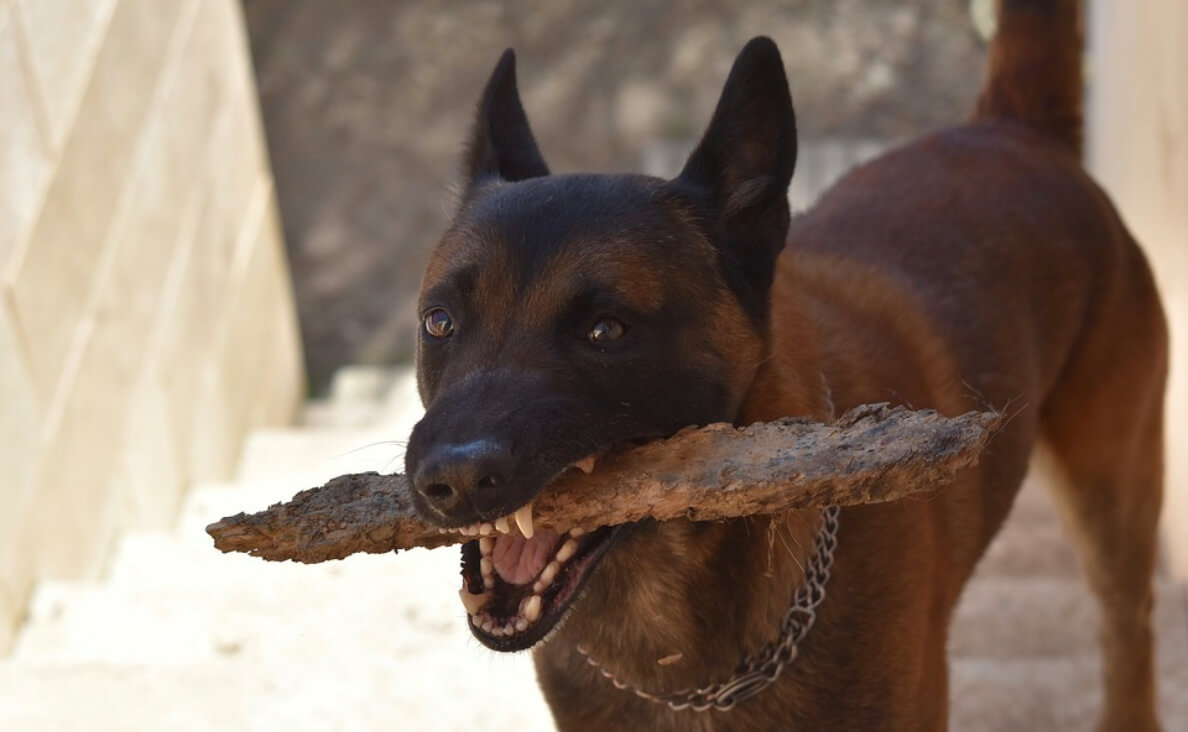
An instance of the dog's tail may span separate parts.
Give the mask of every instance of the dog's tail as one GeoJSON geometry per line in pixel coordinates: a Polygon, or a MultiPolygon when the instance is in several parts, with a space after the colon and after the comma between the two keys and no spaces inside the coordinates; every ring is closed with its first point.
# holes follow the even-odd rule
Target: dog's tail
{"type": "Polygon", "coordinates": [[[1064,143],[1079,155],[1082,147],[1082,47],[1083,29],[1081,0],[998,0],[997,30],[990,45],[985,83],[976,107],[975,118],[1006,118],[1021,122],[1064,143]]]}

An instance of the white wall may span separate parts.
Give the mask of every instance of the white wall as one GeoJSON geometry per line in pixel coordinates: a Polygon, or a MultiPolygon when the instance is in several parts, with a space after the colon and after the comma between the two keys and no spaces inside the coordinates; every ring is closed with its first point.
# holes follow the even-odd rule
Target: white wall
{"type": "Polygon", "coordinates": [[[0,653],[36,579],[89,576],[100,570],[115,536],[125,527],[166,524],[189,484],[229,475],[245,433],[255,425],[287,421],[304,388],[295,317],[238,0],[0,0],[0,653]]]}
{"type": "Polygon", "coordinates": [[[1090,72],[1089,78],[1087,163],[1092,171],[1113,197],[1127,224],[1150,255],[1172,323],[1172,378],[1167,410],[1167,488],[1164,523],[1174,573],[1188,579],[1188,3],[1183,0],[1091,0],[1089,19],[1090,72]]]}

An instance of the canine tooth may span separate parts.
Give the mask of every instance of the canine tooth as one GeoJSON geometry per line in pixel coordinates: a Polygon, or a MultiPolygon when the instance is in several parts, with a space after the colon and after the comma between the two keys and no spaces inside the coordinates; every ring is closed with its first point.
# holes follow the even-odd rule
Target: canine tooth
{"type": "Polygon", "coordinates": [[[522,632],[526,630],[528,626],[528,621],[523,618],[518,618],[515,623],[515,628],[517,632],[522,632]]]}
{"type": "Polygon", "coordinates": [[[514,623],[510,622],[505,625],[503,629],[505,635],[509,636],[515,633],[515,628],[514,623]]]}
{"type": "Polygon", "coordinates": [[[485,556],[492,554],[494,543],[494,539],[489,537],[482,537],[479,541],[481,554],[485,556]]]}
{"type": "Polygon", "coordinates": [[[577,542],[575,540],[571,539],[565,542],[557,552],[556,557],[558,561],[563,563],[569,560],[576,553],[578,546],[577,542]]]}
{"type": "Polygon", "coordinates": [[[575,527],[568,532],[571,537],[576,538],[583,536],[586,533],[585,530],[579,527],[575,527]]]}
{"type": "Polygon", "coordinates": [[[494,528],[502,534],[506,534],[510,533],[510,529],[507,516],[497,518],[494,522],[494,528]]]}
{"type": "Polygon", "coordinates": [[[540,576],[540,581],[542,585],[547,586],[551,583],[558,573],[560,569],[560,564],[556,561],[551,561],[542,572],[540,576]]]}
{"type": "Polygon", "coordinates": [[[479,527],[479,534],[482,536],[488,536],[492,533],[493,529],[492,524],[483,522],[479,527]]]}
{"type": "Polygon", "coordinates": [[[540,616],[542,604],[541,595],[533,594],[524,605],[522,613],[524,618],[530,623],[535,622],[540,616]]]}
{"type": "Polygon", "coordinates": [[[595,466],[596,458],[593,456],[589,456],[573,464],[583,472],[587,474],[591,474],[595,466]]]}
{"type": "Polygon", "coordinates": [[[533,592],[537,594],[541,593],[544,589],[544,585],[539,579],[533,584],[533,592]]]}
{"type": "Polygon", "coordinates": [[[459,592],[459,596],[469,615],[473,616],[477,615],[486,604],[490,596],[489,593],[476,594],[469,592],[466,588],[462,588],[459,592]]]}
{"type": "Polygon", "coordinates": [[[530,539],[533,537],[534,533],[532,509],[532,504],[531,502],[514,512],[514,519],[521,532],[525,538],[530,539]]]}
{"type": "Polygon", "coordinates": [[[493,560],[489,557],[482,557],[480,563],[481,572],[483,576],[493,575],[493,560]]]}

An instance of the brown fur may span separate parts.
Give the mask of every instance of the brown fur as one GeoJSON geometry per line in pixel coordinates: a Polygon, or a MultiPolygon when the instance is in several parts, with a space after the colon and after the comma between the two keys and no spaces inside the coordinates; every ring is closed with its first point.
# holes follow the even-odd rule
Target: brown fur
{"type": "MultiPolygon", "coordinates": [[[[1062,497],[1083,549],[1090,582],[1102,601],[1107,693],[1101,730],[1156,729],[1149,611],[1161,480],[1161,398],[1166,369],[1166,327],[1148,267],[1109,203],[1066,150],[1079,147],[1079,85],[1051,81],[1058,94],[1042,101],[1043,119],[1019,114],[1040,133],[997,118],[1037,106],[1027,95],[1039,42],[1055,42],[1041,18],[1008,16],[1004,39],[993,47],[991,80],[972,125],[923,139],[849,175],[812,211],[794,221],[773,287],[770,354],[753,383],[741,422],[804,414],[825,418],[863,402],[890,401],[954,414],[992,404],[1017,412],[981,465],[934,500],[847,510],[842,517],[841,550],[820,620],[780,683],[728,713],[673,712],[611,687],[572,650],[578,642],[625,680],[651,691],[673,691],[723,679],[741,656],[771,639],[807,558],[816,516],[787,516],[770,575],[767,538],[753,521],[713,527],[666,526],[655,529],[666,541],[664,554],[630,554],[602,570],[599,594],[618,598],[614,604],[587,599],[555,640],[536,654],[541,681],[562,729],[741,730],[777,729],[898,730],[944,729],[947,724],[946,625],[965,581],[1008,512],[1035,442],[1046,438],[1072,479],[1062,497]],[[1025,239],[1033,256],[971,273],[957,302],[935,288],[913,286],[953,271],[943,260],[964,236],[998,236],[1025,239]],[[691,603],[702,606],[695,626],[669,609],[691,603]],[[1050,287],[1071,265],[1079,274],[1067,290],[1050,287]],[[660,667],[656,658],[683,653],[680,664],[660,667]],[[1011,36],[1012,25],[1025,27],[1030,37],[1011,36]],[[714,560],[731,555],[729,569],[714,560]]],[[[1074,46],[1056,50],[1061,64],[1080,57],[1074,46]]]]}

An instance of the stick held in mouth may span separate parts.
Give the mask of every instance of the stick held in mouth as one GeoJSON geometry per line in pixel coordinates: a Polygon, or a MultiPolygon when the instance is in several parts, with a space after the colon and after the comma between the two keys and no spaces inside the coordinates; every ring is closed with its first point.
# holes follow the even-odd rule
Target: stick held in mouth
{"type": "MultiPolygon", "coordinates": [[[[789,419],[737,428],[726,423],[686,429],[671,438],[603,457],[590,475],[571,470],[550,485],[532,504],[535,524],[563,531],[576,526],[585,530],[648,519],[718,520],[807,508],[888,502],[941,489],[960,471],[974,464],[1005,416],[996,412],[972,412],[950,419],[930,410],[914,411],[880,404],[857,407],[832,424],[802,419],[789,419]]],[[[460,532],[443,533],[421,521],[413,511],[409,484],[403,475],[360,474],[344,475],[260,512],[227,517],[206,527],[218,550],[243,552],[266,559],[317,563],[362,552],[381,553],[417,547],[432,548],[472,540],[460,532]]]]}

